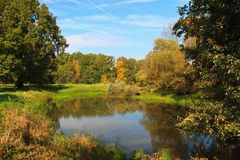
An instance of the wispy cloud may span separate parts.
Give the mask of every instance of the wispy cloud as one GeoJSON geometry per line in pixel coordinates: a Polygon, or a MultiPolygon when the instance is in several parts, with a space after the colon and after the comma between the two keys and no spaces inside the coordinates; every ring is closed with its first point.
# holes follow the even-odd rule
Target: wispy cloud
{"type": "Polygon", "coordinates": [[[114,29],[112,27],[108,27],[108,26],[102,24],[98,24],[94,23],[94,24],[86,22],[84,22],[78,19],[80,17],[75,17],[77,18],[69,19],[64,19],[59,21],[58,23],[61,28],[68,29],[72,29],[82,31],[88,32],[92,32],[101,34],[105,35],[109,35],[109,32],[112,31],[113,33],[114,29]]]}
{"type": "Polygon", "coordinates": [[[85,16],[75,17],[75,19],[87,21],[92,22],[115,22],[115,20],[114,20],[108,16],[104,15],[88,15],[90,16],[85,16]]]}
{"type": "Polygon", "coordinates": [[[150,28],[159,28],[159,29],[164,27],[168,24],[175,21],[175,19],[162,17],[158,15],[140,15],[134,14],[136,15],[128,15],[126,19],[121,21],[121,23],[130,25],[134,26],[150,28]]]}
{"type": "Polygon", "coordinates": [[[114,16],[110,13],[108,12],[99,5],[90,0],[87,0],[89,3],[100,11],[105,14],[111,18],[113,18],[111,19],[115,21],[118,20],[118,17],[114,16]]]}
{"type": "MultiPolygon", "coordinates": [[[[107,17],[113,21],[119,20],[117,19],[119,18],[113,15],[102,7],[102,6],[96,3],[91,0],[86,0],[87,2],[88,3],[92,6],[98,10],[102,13],[106,15],[107,16],[109,16],[107,17]]],[[[68,0],[68,1],[73,3],[77,5],[81,5],[81,7],[84,3],[78,0],[68,0]]]]}
{"type": "Polygon", "coordinates": [[[103,3],[98,5],[104,7],[115,6],[124,5],[128,4],[132,4],[143,3],[141,4],[147,3],[156,2],[159,0],[121,0],[123,1],[119,1],[114,3],[103,3]]]}
{"type": "Polygon", "coordinates": [[[113,5],[117,5],[128,4],[139,3],[146,3],[155,2],[158,0],[124,0],[119,2],[118,2],[113,5]]]}
{"type": "Polygon", "coordinates": [[[124,44],[125,43],[123,39],[119,37],[115,36],[104,36],[101,34],[93,33],[89,32],[87,33],[76,35],[72,35],[66,36],[67,41],[70,45],[68,49],[66,49],[70,52],[76,51],[82,48],[91,47],[95,47],[99,48],[106,47],[120,46],[124,44]]]}

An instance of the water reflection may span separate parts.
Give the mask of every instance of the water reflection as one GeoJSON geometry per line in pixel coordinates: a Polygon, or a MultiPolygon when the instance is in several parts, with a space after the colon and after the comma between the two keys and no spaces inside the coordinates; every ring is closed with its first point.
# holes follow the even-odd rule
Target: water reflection
{"type": "Polygon", "coordinates": [[[76,132],[90,133],[99,137],[107,144],[117,144],[129,154],[140,148],[144,150],[147,153],[157,152],[160,149],[168,149],[174,158],[189,159],[190,157],[202,154],[201,156],[208,156],[208,151],[212,149],[214,138],[209,136],[189,136],[180,134],[176,129],[175,125],[177,120],[177,117],[185,112],[183,107],[172,106],[160,104],[146,104],[139,101],[119,99],[87,99],[83,100],[76,100],[57,104],[58,109],[57,115],[59,118],[59,131],[69,134],[72,134],[76,132]],[[203,145],[197,145],[199,144],[205,144],[203,145]]]}

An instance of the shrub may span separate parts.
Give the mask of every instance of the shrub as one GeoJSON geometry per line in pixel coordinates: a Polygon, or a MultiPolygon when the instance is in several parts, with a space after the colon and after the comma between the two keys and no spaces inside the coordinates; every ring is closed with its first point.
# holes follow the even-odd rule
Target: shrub
{"type": "Polygon", "coordinates": [[[36,114],[34,114],[28,111],[10,110],[6,111],[2,119],[2,121],[0,127],[0,156],[3,157],[8,157],[14,154],[15,152],[20,151],[19,152],[23,151],[25,147],[36,148],[30,146],[36,144],[42,145],[47,144],[51,138],[53,134],[53,130],[49,122],[43,116],[36,114]]]}
{"type": "Polygon", "coordinates": [[[67,137],[63,135],[56,135],[53,142],[59,152],[59,153],[63,159],[68,159],[89,160],[93,160],[91,159],[98,160],[106,160],[104,159],[113,160],[121,160],[125,159],[125,156],[121,150],[115,147],[107,147],[101,143],[101,142],[94,138],[90,136],[77,134],[73,137],[67,137]]]}
{"type": "Polygon", "coordinates": [[[136,95],[140,95],[141,93],[140,88],[134,85],[129,85],[122,81],[121,81],[110,85],[108,90],[108,94],[112,96],[112,95],[122,97],[132,96],[136,95]]]}

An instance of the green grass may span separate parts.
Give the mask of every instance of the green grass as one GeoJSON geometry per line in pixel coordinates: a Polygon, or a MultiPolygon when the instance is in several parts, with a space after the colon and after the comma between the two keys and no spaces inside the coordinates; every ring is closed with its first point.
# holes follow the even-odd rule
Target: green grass
{"type": "Polygon", "coordinates": [[[53,93],[53,99],[57,101],[70,100],[70,99],[81,98],[89,98],[98,97],[107,96],[107,93],[109,85],[107,84],[90,84],[92,85],[86,84],[67,84],[63,86],[67,87],[66,88],[62,90],[60,90],[56,93],[53,93]]]}
{"type": "Polygon", "coordinates": [[[43,112],[41,111],[47,112],[48,108],[47,104],[53,101],[55,102],[60,101],[65,101],[78,98],[85,98],[102,97],[107,95],[108,86],[110,85],[106,84],[78,84],[50,85],[46,85],[42,86],[36,85],[26,85],[23,89],[19,90],[18,90],[12,85],[6,85],[0,84],[0,109],[9,108],[29,108],[35,110],[39,112],[43,112]]]}
{"type": "Polygon", "coordinates": [[[27,85],[22,89],[18,90],[12,85],[5,85],[1,84],[0,87],[0,101],[6,101],[11,100],[11,96],[13,99],[18,96],[22,97],[26,96],[24,97],[30,96],[27,98],[31,98],[35,96],[39,96],[47,94],[53,98],[55,100],[65,100],[77,98],[87,98],[105,96],[107,95],[108,86],[110,85],[106,84],[72,84],[56,85],[58,84],[40,86],[38,85],[27,85]]]}
{"type": "MultiPolygon", "coordinates": [[[[0,85],[0,106],[21,106],[40,106],[47,102],[52,100],[55,101],[65,101],[74,99],[79,98],[90,98],[108,96],[108,90],[109,84],[64,84],[60,85],[54,84],[52,85],[46,85],[42,86],[36,85],[27,85],[23,89],[19,90],[15,89],[13,85],[0,85]]],[[[133,96],[134,99],[138,99],[145,102],[150,103],[162,103],[175,105],[186,106],[190,106],[198,104],[203,104],[207,103],[206,100],[200,98],[194,95],[179,95],[175,93],[162,90],[155,90],[154,92],[144,93],[138,96],[133,96]]]]}
{"type": "Polygon", "coordinates": [[[207,103],[206,100],[205,100],[193,95],[178,95],[175,93],[144,93],[138,96],[134,96],[135,99],[138,99],[145,102],[150,103],[161,103],[175,105],[186,106],[190,106],[207,103]]]}

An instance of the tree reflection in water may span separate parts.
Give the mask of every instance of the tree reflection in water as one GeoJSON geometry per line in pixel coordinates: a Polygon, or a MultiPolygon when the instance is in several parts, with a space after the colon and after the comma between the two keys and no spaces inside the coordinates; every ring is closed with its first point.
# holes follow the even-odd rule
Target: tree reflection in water
{"type": "Polygon", "coordinates": [[[207,156],[217,157],[219,151],[215,144],[215,140],[213,136],[203,135],[183,135],[176,129],[177,117],[185,113],[185,109],[182,107],[159,104],[148,104],[135,100],[100,98],[96,99],[80,99],[66,102],[58,103],[57,106],[58,109],[56,113],[57,117],[59,117],[60,130],[68,134],[72,132],[72,130],[80,132],[89,132],[99,137],[108,144],[117,144],[125,150],[129,155],[135,150],[140,148],[149,154],[163,149],[167,150],[171,153],[173,158],[189,159],[192,156],[209,157],[207,156]]]}

